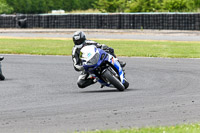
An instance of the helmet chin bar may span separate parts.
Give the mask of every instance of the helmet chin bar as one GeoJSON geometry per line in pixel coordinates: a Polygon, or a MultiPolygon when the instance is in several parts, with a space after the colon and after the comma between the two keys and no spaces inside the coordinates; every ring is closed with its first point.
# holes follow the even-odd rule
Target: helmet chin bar
{"type": "Polygon", "coordinates": [[[84,43],[83,43],[79,45],[76,45],[77,48],[82,48],[84,43]]]}

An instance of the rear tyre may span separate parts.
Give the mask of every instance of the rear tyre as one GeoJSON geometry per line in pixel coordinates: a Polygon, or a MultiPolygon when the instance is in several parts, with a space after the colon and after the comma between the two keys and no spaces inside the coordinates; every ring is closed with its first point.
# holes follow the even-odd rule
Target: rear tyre
{"type": "Polygon", "coordinates": [[[124,91],[125,89],[124,85],[122,84],[118,78],[117,78],[112,74],[111,73],[109,70],[105,70],[102,75],[103,78],[108,80],[113,86],[114,84],[114,88],[115,87],[120,91],[124,91]]]}

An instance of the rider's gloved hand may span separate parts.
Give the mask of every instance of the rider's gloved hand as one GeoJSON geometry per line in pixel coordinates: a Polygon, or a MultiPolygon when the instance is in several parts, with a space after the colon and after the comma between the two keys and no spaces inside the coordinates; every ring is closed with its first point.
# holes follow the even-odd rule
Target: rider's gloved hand
{"type": "Polygon", "coordinates": [[[114,49],[113,48],[106,46],[108,45],[102,44],[101,49],[103,49],[105,52],[112,53],[110,54],[114,53],[114,49]]]}
{"type": "Polygon", "coordinates": [[[84,69],[84,67],[79,65],[74,65],[75,69],[78,71],[83,71],[84,69]]]}
{"type": "Polygon", "coordinates": [[[114,49],[109,47],[108,49],[110,53],[114,53],[114,49]]]}

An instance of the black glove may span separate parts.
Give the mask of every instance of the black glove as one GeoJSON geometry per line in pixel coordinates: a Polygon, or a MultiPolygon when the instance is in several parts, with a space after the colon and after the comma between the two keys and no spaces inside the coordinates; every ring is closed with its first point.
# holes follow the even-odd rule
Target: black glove
{"type": "Polygon", "coordinates": [[[114,53],[114,49],[109,47],[108,49],[110,54],[111,52],[113,54],[114,53]]]}

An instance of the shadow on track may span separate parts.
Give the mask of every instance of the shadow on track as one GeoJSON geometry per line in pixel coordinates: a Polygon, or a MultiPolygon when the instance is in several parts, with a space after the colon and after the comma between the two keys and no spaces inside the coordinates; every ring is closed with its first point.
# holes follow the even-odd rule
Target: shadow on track
{"type": "Polygon", "coordinates": [[[82,91],[79,93],[116,93],[117,92],[119,93],[122,92],[120,93],[132,91],[136,91],[138,89],[128,89],[124,91],[119,91],[116,89],[111,89],[113,90],[106,89],[108,90],[101,90],[87,91],[82,91]]]}

